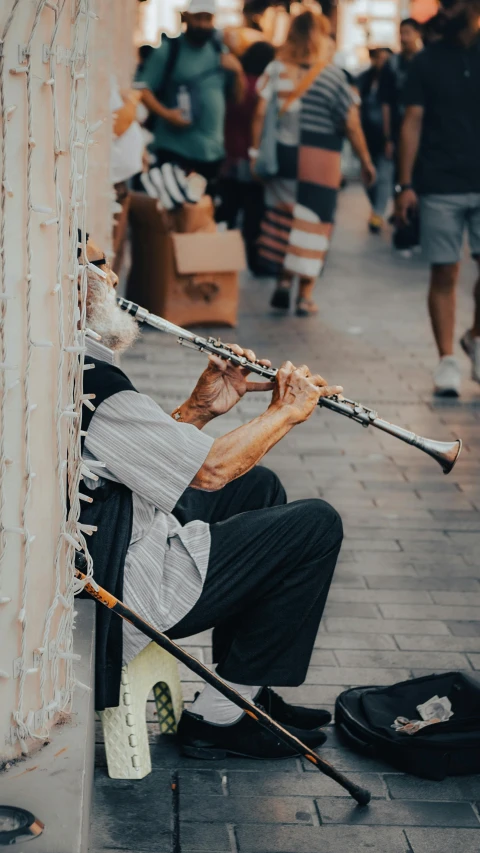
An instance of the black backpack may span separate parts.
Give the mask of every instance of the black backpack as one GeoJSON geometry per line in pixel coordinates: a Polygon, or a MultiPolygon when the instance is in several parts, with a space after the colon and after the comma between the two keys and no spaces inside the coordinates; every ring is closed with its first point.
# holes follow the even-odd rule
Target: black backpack
{"type": "Polygon", "coordinates": [[[335,722],[340,734],[351,747],[366,756],[384,760],[400,770],[420,777],[439,781],[449,776],[478,773],[480,766],[480,676],[462,672],[446,672],[406,681],[387,687],[362,687],[349,689],[340,694],[335,704],[335,722]],[[402,734],[390,727],[399,715],[410,720],[420,718],[416,708],[434,696],[447,696],[452,704],[453,715],[448,721],[425,727],[413,735],[402,734]]]}

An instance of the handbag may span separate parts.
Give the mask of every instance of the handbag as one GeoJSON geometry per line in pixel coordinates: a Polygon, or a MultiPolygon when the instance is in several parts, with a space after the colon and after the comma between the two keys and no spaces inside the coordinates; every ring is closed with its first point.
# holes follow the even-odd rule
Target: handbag
{"type": "Polygon", "coordinates": [[[328,60],[322,60],[314,65],[302,79],[297,86],[287,97],[280,108],[276,85],[276,77],[272,82],[272,94],[267,105],[258,156],[255,165],[255,173],[259,178],[268,179],[275,177],[278,173],[277,134],[279,117],[287,111],[293,102],[303,95],[328,63],[328,60]]]}
{"type": "Polygon", "coordinates": [[[480,765],[480,680],[477,673],[461,672],[444,672],[405,681],[389,687],[359,687],[346,690],[337,697],[335,708],[335,723],[340,734],[348,745],[365,756],[382,759],[401,771],[423,778],[439,781],[451,776],[477,773],[480,765]],[[434,695],[449,697],[454,715],[447,721],[428,726],[411,735],[402,734],[391,727],[393,722],[398,715],[409,719],[418,718],[417,706],[427,701],[434,695]]]}

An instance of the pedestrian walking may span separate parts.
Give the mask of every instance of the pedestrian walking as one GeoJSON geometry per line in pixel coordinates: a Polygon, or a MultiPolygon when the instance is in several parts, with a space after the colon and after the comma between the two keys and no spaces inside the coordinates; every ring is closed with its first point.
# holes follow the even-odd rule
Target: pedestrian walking
{"type": "Polygon", "coordinates": [[[319,311],[313,300],[313,289],[324,264],[332,232],[337,195],[341,178],[341,149],[346,134],[360,159],[368,183],[374,183],[375,171],[364,137],[354,94],[342,70],[330,63],[329,21],[324,17],[309,10],[293,18],[286,42],[259,82],[260,99],[254,122],[253,134],[252,167],[255,172],[263,134],[273,133],[278,172],[266,182],[265,200],[266,208],[260,240],[260,254],[267,267],[277,278],[277,286],[271,300],[272,307],[289,310],[292,281],[298,275],[300,283],[296,307],[297,316],[309,316],[319,311]],[[267,118],[272,107],[275,111],[273,128],[267,118]]]}
{"type": "Polygon", "coordinates": [[[386,140],[384,131],[382,105],[379,95],[380,83],[382,71],[392,54],[391,49],[378,47],[369,51],[371,63],[370,67],[357,77],[356,84],[361,100],[361,117],[362,127],[370,154],[376,170],[376,182],[366,189],[371,206],[371,211],[368,223],[369,230],[375,234],[380,233],[384,223],[384,215],[393,192],[394,166],[392,157],[386,155],[386,140]]]}
{"type": "MultiPolygon", "coordinates": [[[[431,266],[428,306],[434,335],[441,361],[434,372],[434,392],[442,396],[459,396],[461,381],[460,365],[454,355],[454,337],[456,288],[464,234],[468,232],[471,253],[480,269],[480,0],[441,0],[441,13],[443,20],[443,38],[429,46],[413,60],[404,94],[406,109],[400,144],[400,193],[397,199],[397,213],[405,222],[410,209],[415,208],[420,200],[421,236],[423,250],[431,266]]],[[[475,286],[475,309],[472,327],[462,337],[461,344],[472,363],[472,378],[480,383],[480,277],[475,286]]]]}
{"type": "Polygon", "coordinates": [[[210,181],[215,181],[224,158],[224,125],[227,99],[231,97],[240,100],[243,96],[244,76],[239,60],[226,48],[214,26],[215,0],[191,0],[184,15],[186,30],[177,39],[164,39],[161,45],[150,57],[136,85],[142,92],[143,101],[154,117],[152,129],[154,138],[151,149],[159,166],[169,162],[178,165],[188,172],[196,171],[210,181]]]}
{"type": "Polygon", "coordinates": [[[275,49],[268,42],[260,41],[251,45],[241,57],[241,63],[245,74],[246,82],[245,94],[241,102],[230,102],[227,106],[225,129],[226,160],[223,166],[218,188],[221,204],[217,211],[217,221],[226,221],[229,228],[236,228],[240,214],[242,218],[242,233],[245,244],[248,266],[253,274],[261,275],[263,271],[259,263],[257,242],[260,234],[260,226],[264,211],[264,189],[262,183],[254,179],[250,167],[248,152],[252,144],[252,121],[258,98],[256,87],[259,78],[275,55],[275,49]]]}
{"type": "Polygon", "coordinates": [[[223,34],[224,42],[233,53],[240,58],[251,45],[260,41],[265,41],[266,38],[263,32],[262,21],[263,16],[270,4],[269,0],[246,0],[243,7],[243,21],[241,26],[233,27],[226,27],[223,34]]]}
{"type": "MultiPolygon", "coordinates": [[[[405,111],[403,93],[409,68],[413,59],[423,46],[421,25],[413,18],[407,18],[401,22],[399,31],[401,48],[400,53],[392,56],[382,72],[379,95],[382,105],[384,136],[385,141],[384,154],[385,158],[394,162],[394,179],[395,191],[398,191],[398,155],[400,128],[405,111]]],[[[411,253],[412,248],[418,245],[420,237],[419,224],[419,219],[416,211],[412,210],[407,222],[394,221],[395,228],[393,236],[394,247],[408,257],[411,253]]]]}
{"type": "Polygon", "coordinates": [[[383,117],[387,156],[393,158],[398,144],[400,128],[405,111],[403,93],[411,61],[423,47],[421,23],[412,18],[407,18],[401,22],[399,31],[401,51],[390,58],[383,71],[379,96],[382,104],[383,117]]]}

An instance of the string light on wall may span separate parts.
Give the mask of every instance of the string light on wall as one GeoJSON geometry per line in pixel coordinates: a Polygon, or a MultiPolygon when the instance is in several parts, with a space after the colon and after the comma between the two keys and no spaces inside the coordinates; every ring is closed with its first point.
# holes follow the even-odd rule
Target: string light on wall
{"type": "Polygon", "coordinates": [[[93,405],[82,391],[83,356],[85,351],[85,274],[81,274],[79,309],[77,283],[79,273],[77,257],[78,228],[86,233],[86,188],[89,142],[102,123],[88,121],[89,85],[88,51],[91,24],[99,17],[89,0],[7,0],[7,10],[0,9],[0,410],[0,616],[6,649],[12,651],[10,663],[2,656],[0,670],[1,709],[10,715],[0,718],[0,759],[4,741],[10,757],[18,745],[26,754],[32,739],[44,739],[58,711],[69,711],[76,680],[73,666],[79,659],[73,651],[74,594],[80,587],[73,574],[74,550],[86,547],[85,536],[94,531],[79,524],[81,480],[85,473],[80,454],[81,405],[93,405]],[[44,488],[50,494],[54,542],[50,539],[51,558],[44,559],[45,539],[38,514],[44,488]],[[36,435],[49,418],[54,426],[50,436],[45,436],[45,452],[51,454],[53,476],[46,474],[36,435]],[[42,574],[49,597],[39,617],[36,599],[42,574]],[[18,45],[19,33],[27,33],[25,45],[18,45]],[[45,149],[46,137],[52,142],[49,153],[45,149]],[[50,265],[45,273],[45,257],[50,265]]]}

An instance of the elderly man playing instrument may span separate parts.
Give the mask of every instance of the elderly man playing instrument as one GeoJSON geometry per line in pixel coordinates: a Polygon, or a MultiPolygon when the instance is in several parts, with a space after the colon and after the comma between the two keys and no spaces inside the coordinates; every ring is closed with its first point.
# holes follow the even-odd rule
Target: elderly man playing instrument
{"type": "MultiPolygon", "coordinates": [[[[83,408],[84,460],[89,471],[83,487],[93,499],[82,512],[81,521],[97,506],[98,532],[90,539],[96,580],[173,640],[213,628],[213,658],[218,674],[246,698],[264,707],[272,716],[312,748],[323,744],[326,735],[318,729],[330,721],[329,712],[286,704],[270,686],[298,686],[304,681],[342,540],[342,523],[335,509],[320,499],[299,500],[287,505],[285,492],[276,474],[256,463],[293,428],[311,417],[320,397],[341,393],[341,386],[330,386],[306,367],[284,362],[274,382],[249,382],[245,370],[212,356],[189,398],[168,415],[150,397],[137,393],[125,375],[114,365],[114,356],[134,343],[138,324],[115,304],[116,279],[100,250],[89,239],[84,260],[79,243],[80,263],[87,263],[87,325],[102,341],[88,339],[83,392],[95,395],[94,410],[83,408]],[[265,413],[215,440],[202,431],[207,422],[229,411],[247,392],[272,391],[265,413]]],[[[199,758],[221,758],[228,754],[270,759],[290,756],[293,751],[208,684],[181,718],[177,733],[184,753],[199,758]]],[[[116,618],[99,626],[97,612],[97,709],[118,704],[120,669],[146,646],[149,640],[131,625],[116,618]]],[[[235,351],[254,361],[255,353],[234,345],[235,351]]]]}

